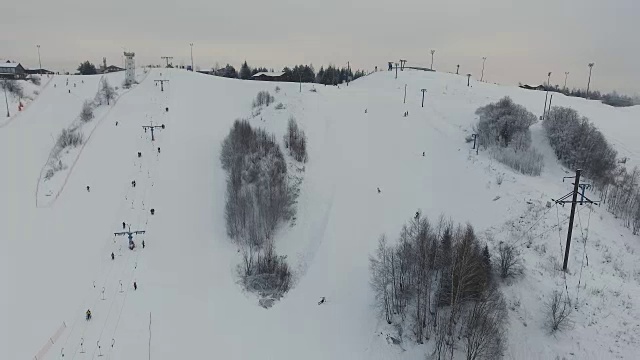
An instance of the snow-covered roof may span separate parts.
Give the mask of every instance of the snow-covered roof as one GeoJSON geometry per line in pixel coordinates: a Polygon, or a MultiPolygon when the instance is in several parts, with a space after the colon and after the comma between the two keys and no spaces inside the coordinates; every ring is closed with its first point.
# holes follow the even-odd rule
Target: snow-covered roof
{"type": "Polygon", "coordinates": [[[253,77],[263,76],[274,77],[279,77],[283,75],[285,73],[283,72],[259,72],[252,76],[253,77]]]}
{"type": "Polygon", "coordinates": [[[0,63],[0,67],[9,68],[14,68],[20,65],[19,63],[0,63]]]}

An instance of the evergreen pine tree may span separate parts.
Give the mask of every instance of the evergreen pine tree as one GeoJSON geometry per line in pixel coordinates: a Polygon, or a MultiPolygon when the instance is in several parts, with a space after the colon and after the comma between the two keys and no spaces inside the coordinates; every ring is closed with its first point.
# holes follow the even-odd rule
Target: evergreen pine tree
{"type": "Polygon", "coordinates": [[[246,80],[250,79],[251,75],[251,70],[248,65],[246,61],[242,64],[240,71],[240,79],[246,80]]]}

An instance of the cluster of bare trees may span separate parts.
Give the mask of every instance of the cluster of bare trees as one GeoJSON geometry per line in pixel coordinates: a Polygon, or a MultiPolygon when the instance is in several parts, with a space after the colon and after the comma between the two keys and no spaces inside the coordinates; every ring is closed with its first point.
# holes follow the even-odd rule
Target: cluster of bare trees
{"type": "Polygon", "coordinates": [[[294,157],[295,160],[299,162],[305,163],[308,159],[306,148],[306,136],[304,131],[300,130],[298,126],[295,118],[291,116],[288,122],[288,129],[287,133],[284,137],[285,146],[289,151],[290,155],[294,157]]]}
{"type": "Polygon", "coordinates": [[[536,116],[521,105],[515,103],[508,97],[504,97],[497,102],[478,108],[475,113],[480,117],[474,129],[478,135],[479,144],[491,149],[491,155],[498,161],[526,175],[540,175],[543,167],[543,157],[536,149],[531,147],[531,136],[529,127],[537,121],[536,116]]]}
{"type": "Polygon", "coordinates": [[[264,296],[279,297],[289,289],[291,276],[290,270],[283,257],[276,255],[274,249],[273,234],[279,224],[290,220],[295,212],[295,192],[290,187],[287,179],[287,166],[281,150],[274,137],[261,129],[255,129],[245,120],[236,120],[229,134],[222,143],[221,160],[223,169],[227,171],[227,199],[225,213],[228,234],[240,247],[243,257],[243,278],[248,289],[257,291],[264,296]]]}
{"type": "Polygon", "coordinates": [[[20,99],[24,97],[24,91],[22,86],[17,80],[3,79],[0,83],[0,89],[5,90],[9,93],[15,95],[13,96],[20,99]]]}
{"type": "Polygon", "coordinates": [[[94,111],[94,106],[93,102],[86,100],[85,100],[83,104],[81,112],[79,116],[80,120],[84,122],[88,122],[94,118],[93,109],[94,111]]]}
{"type": "Polygon", "coordinates": [[[624,225],[632,230],[634,234],[640,234],[640,170],[636,167],[630,173],[624,167],[620,167],[617,171],[612,182],[605,187],[602,192],[603,201],[607,204],[607,210],[623,221],[624,225]]]}
{"type": "Polygon", "coordinates": [[[496,358],[501,356],[503,347],[505,326],[507,316],[505,303],[493,280],[491,260],[488,247],[480,243],[471,225],[456,225],[442,217],[435,226],[427,219],[418,215],[401,230],[397,244],[389,246],[384,235],[380,238],[377,251],[370,259],[371,282],[376,298],[376,302],[388,324],[394,323],[402,327],[407,327],[417,343],[434,340],[434,356],[439,359],[450,358],[458,345],[463,344],[468,359],[496,358]]]}
{"type": "Polygon", "coordinates": [[[255,108],[263,105],[268,106],[272,103],[274,102],[275,98],[267,91],[260,91],[256,96],[255,100],[253,102],[252,106],[255,108]]]}
{"type": "Polygon", "coordinates": [[[613,173],[617,166],[616,159],[617,153],[608,143],[602,133],[585,117],[581,117],[574,109],[566,107],[553,107],[547,114],[543,123],[550,144],[559,160],[566,166],[573,169],[579,168],[583,170],[588,177],[595,182],[599,188],[611,182],[613,173]]]}
{"type": "Polygon", "coordinates": [[[110,102],[116,97],[116,93],[115,89],[111,86],[106,78],[103,78],[101,82],[101,86],[96,96],[96,102],[100,104],[105,104],[110,105],[110,102]]]}

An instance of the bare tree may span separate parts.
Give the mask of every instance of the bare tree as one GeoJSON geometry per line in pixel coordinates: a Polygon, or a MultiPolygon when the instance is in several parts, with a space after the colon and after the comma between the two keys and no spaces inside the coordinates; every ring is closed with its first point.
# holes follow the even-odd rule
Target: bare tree
{"type": "Polygon", "coordinates": [[[99,91],[98,96],[100,100],[100,104],[106,102],[107,105],[110,105],[110,101],[114,99],[115,99],[116,94],[114,88],[109,84],[107,79],[105,78],[104,77],[101,83],[101,87],[99,91]]]}
{"type": "Polygon", "coordinates": [[[513,245],[501,242],[499,246],[500,276],[504,279],[514,276],[519,275],[521,272],[523,267],[522,264],[522,259],[519,252],[513,245]]]}
{"type": "Polygon", "coordinates": [[[86,122],[90,121],[94,118],[93,109],[93,103],[87,100],[84,101],[80,115],[80,117],[81,121],[86,122]]]}
{"type": "Polygon", "coordinates": [[[552,333],[559,330],[561,331],[570,328],[573,322],[571,318],[573,309],[572,308],[571,301],[568,296],[563,292],[558,290],[554,290],[551,295],[550,299],[546,302],[547,320],[547,325],[552,333]]]}
{"type": "Polygon", "coordinates": [[[476,301],[473,304],[468,311],[464,335],[465,339],[466,357],[467,360],[483,359],[496,359],[501,357],[504,348],[505,328],[505,323],[507,315],[506,306],[501,294],[494,288],[490,288],[476,301]]]}

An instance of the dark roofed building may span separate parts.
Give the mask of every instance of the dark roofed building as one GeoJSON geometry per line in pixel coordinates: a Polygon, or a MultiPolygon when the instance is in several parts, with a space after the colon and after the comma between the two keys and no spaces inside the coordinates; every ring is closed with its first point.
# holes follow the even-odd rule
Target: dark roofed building
{"type": "Polygon", "coordinates": [[[7,61],[6,63],[0,63],[0,78],[9,78],[16,79],[25,78],[26,74],[24,67],[20,64],[7,61]]]}
{"type": "Polygon", "coordinates": [[[257,73],[251,77],[252,80],[269,81],[283,81],[283,78],[284,72],[261,72],[257,73]]]}

